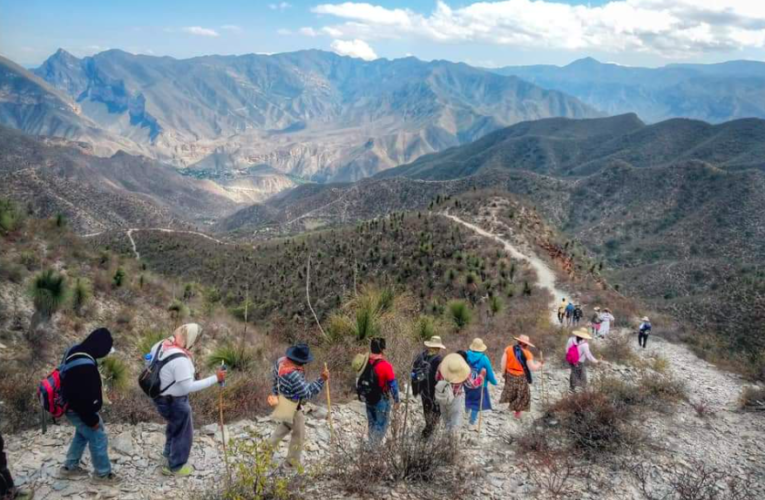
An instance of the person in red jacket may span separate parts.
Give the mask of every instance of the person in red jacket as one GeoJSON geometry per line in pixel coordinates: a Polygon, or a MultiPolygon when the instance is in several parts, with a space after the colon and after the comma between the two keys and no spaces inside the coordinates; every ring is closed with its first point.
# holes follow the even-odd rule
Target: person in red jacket
{"type": "Polygon", "coordinates": [[[399,404],[399,390],[393,367],[384,357],[386,345],[385,338],[372,338],[370,348],[370,354],[366,365],[362,371],[359,382],[359,387],[363,386],[363,378],[375,385],[370,389],[363,392],[363,398],[365,402],[368,421],[368,429],[370,442],[380,442],[384,437],[387,431],[392,402],[399,404]]]}

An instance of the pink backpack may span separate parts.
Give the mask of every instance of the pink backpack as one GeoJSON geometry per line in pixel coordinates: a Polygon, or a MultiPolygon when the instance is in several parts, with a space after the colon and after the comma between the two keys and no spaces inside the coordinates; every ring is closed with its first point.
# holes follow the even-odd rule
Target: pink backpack
{"type": "Polygon", "coordinates": [[[566,354],[566,361],[570,364],[574,366],[578,364],[580,359],[580,355],[577,342],[575,342],[568,350],[566,354]]]}

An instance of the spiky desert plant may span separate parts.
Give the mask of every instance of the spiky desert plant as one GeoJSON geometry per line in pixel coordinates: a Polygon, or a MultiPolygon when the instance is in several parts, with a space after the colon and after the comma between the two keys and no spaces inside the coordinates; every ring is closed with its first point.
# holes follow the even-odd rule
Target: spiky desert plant
{"type": "Polygon", "coordinates": [[[472,312],[469,306],[465,301],[459,300],[454,300],[449,302],[447,309],[447,313],[451,322],[452,322],[458,331],[464,329],[472,320],[472,312]]]}
{"type": "Polygon", "coordinates": [[[236,371],[246,371],[255,363],[255,356],[251,349],[236,347],[231,344],[226,343],[217,347],[207,358],[207,365],[210,369],[214,369],[220,366],[222,361],[228,369],[236,371]]]}
{"type": "Polygon", "coordinates": [[[99,364],[102,377],[107,387],[112,390],[121,390],[127,387],[129,380],[129,370],[127,365],[122,359],[110,356],[101,360],[99,364]]]}
{"type": "Polygon", "coordinates": [[[122,286],[125,282],[126,274],[123,268],[119,267],[116,271],[112,281],[114,287],[118,288],[122,286]]]}
{"type": "Polygon", "coordinates": [[[169,338],[170,335],[160,330],[149,330],[144,332],[137,343],[136,347],[141,355],[144,355],[150,352],[153,346],[162,340],[169,338]]]}
{"type": "Polygon", "coordinates": [[[65,277],[61,274],[52,269],[46,269],[37,274],[33,279],[29,289],[29,293],[33,301],[35,309],[35,313],[40,321],[47,321],[57,312],[67,299],[68,291],[65,277]]]}
{"type": "Polygon", "coordinates": [[[188,314],[188,309],[184,303],[177,299],[174,299],[168,307],[168,312],[169,312],[174,323],[174,328],[177,328],[180,321],[182,319],[188,314]]]}
{"type": "Polygon", "coordinates": [[[489,300],[489,309],[493,317],[500,312],[503,307],[503,303],[501,299],[497,295],[493,295],[489,300]]]}
{"type": "Polygon", "coordinates": [[[72,308],[78,316],[82,314],[82,311],[92,296],[92,292],[90,284],[88,280],[83,278],[76,278],[72,291],[72,308]]]}
{"type": "Polygon", "coordinates": [[[416,339],[420,341],[425,341],[436,335],[436,324],[435,320],[432,316],[422,315],[414,322],[413,332],[416,339]]]}

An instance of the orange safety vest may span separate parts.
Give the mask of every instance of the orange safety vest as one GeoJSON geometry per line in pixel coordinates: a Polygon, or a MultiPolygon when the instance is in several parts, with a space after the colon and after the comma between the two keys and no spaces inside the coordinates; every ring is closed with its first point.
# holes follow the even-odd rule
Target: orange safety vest
{"type": "MultiPolygon", "coordinates": [[[[520,362],[516,357],[514,351],[514,346],[512,345],[505,349],[506,364],[506,372],[514,376],[524,376],[523,368],[520,362]]],[[[527,360],[527,364],[533,360],[533,354],[526,348],[522,348],[527,360]]]]}

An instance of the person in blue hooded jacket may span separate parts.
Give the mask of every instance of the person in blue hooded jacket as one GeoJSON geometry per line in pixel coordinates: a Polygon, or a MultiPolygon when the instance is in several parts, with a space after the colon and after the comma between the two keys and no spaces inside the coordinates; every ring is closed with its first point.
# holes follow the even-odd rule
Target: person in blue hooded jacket
{"type": "Polygon", "coordinates": [[[477,423],[479,411],[492,410],[488,384],[497,385],[497,381],[493,372],[491,362],[488,357],[483,353],[488,349],[481,338],[475,338],[472,342],[466,354],[466,360],[470,366],[473,373],[480,373],[482,369],[486,369],[486,377],[482,387],[473,389],[466,389],[466,399],[465,397],[466,410],[470,410],[470,430],[477,431],[477,423]],[[483,402],[481,402],[481,393],[483,390],[483,402]]]}

